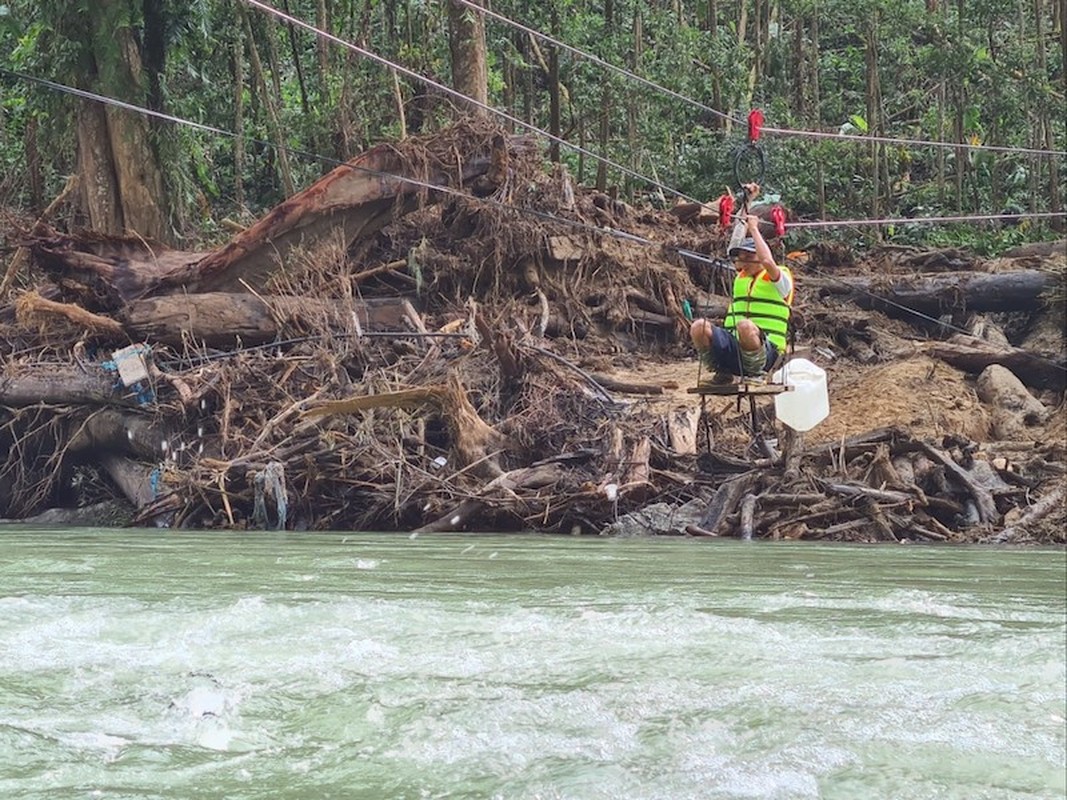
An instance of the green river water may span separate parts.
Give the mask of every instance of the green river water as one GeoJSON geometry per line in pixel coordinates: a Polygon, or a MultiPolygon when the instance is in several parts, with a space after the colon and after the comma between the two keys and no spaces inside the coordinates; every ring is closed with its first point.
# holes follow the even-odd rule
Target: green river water
{"type": "Polygon", "coordinates": [[[660,800],[695,798],[961,798],[1064,798],[1067,764],[1067,555],[1061,551],[838,546],[670,539],[616,540],[562,537],[60,531],[0,528],[0,799],[26,798],[646,798],[660,800]]]}

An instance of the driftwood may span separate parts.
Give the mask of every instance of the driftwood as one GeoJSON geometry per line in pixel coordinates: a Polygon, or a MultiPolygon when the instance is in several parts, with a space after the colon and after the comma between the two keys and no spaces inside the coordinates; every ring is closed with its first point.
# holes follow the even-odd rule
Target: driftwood
{"type": "Polygon", "coordinates": [[[992,364],[998,364],[1008,369],[1027,385],[1036,388],[1049,388],[1061,391],[1067,387],[1067,359],[1047,357],[1018,348],[996,346],[968,337],[958,336],[949,341],[923,343],[922,351],[967,372],[977,375],[992,364]]]}
{"type": "Polygon", "coordinates": [[[606,389],[623,393],[646,395],[662,395],[665,388],[660,384],[646,383],[620,380],[608,375],[597,373],[591,373],[591,377],[600,385],[606,389]]]}
{"type": "Polygon", "coordinates": [[[1067,240],[1062,239],[1054,241],[1033,243],[1012,248],[1000,255],[1004,258],[1013,258],[1042,257],[1056,255],[1067,255],[1067,240]]]}
{"type": "MultiPolygon", "coordinates": [[[[451,511],[434,521],[416,529],[416,533],[444,532],[461,530],[474,517],[493,501],[494,495],[503,494],[509,498],[512,505],[521,504],[521,499],[515,493],[522,490],[535,490],[544,488],[558,482],[562,473],[558,464],[546,464],[541,466],[518,469],[500,475],[488,483],[477,496],[463,501],[451,511]]],[[[521,516],[520,509],[516,507],[515,512],[521,516]]]]}
{"type": "Polygon", "coordinates": [[[119,488],[135,509],[144,508],[156,499],[156,485],[161,482],[159,476],[159,468],[112,453],[105,453],[100,456],[100,462],[110,478],[119,488]]]}
{"type": "Polygon", "coordinates": [[[1007,311],[1039,308],[1041,295],[1055,286],[1057,278],[1049,272],[1041,270],[1022,270],[1004,273],[952,272],[918,278],[894,276],[859,277],[843,276],[831,278],[804,276],[804,291],[843,297],[863,308],[876,308],[892,316],[899,316],[902,312],[898,305],[927,315],[936,315],[948,310],[965,308],[974,311],[1007,311]]]}
{"type": "Polygon", "coordinates": [[[123,331],[122,324],[110,318],[90,312],[74,304],[62,303],[45,298],[34,292],[26,292],[17,299],[16,306],[16,315],[20,321],[25,322],[31,319],[42,319],[48,317],[61,317],[75,326],[105,334],[120,335],[123,331]]]}
{"type": "Polygon", "coordinates": [[[137,404],[136,394],[118,383],[116,375],[95,364],[84,367],[72,364],[9,364],[0,372],[0,405],[17,407],[35,405],[41,403],[51,404],[104,405],[133,406],[137,404]]]}
{"type": "Polygon", "coordinates": [[[919,441],[913,445],[920,449],[932,460],[942,465],[958,480],[967,488],[976,503],[980,521],[986,523],[994,523],[998,521],[1000,516],[991,492],[976,482],[969,474],[947,454],[937,449],[925,442],[919,441]]]}
{"type": "MultiPolygon", "coordinates": [[[[38,218],[31,229],[34,235],[47,235],[47,223],[58,208],[72,196],[79,187],[80,181],[78,174],[69,176],[63,190],[52,201],[38,218]]],[[[8,264],[4,275],[0,282],[0,297],[2,297],[13,283],[17,274],[30,260],[30,250],[24,246],[20,246],[16,250],[8,264]]]]}
{"type": "Polygon", "coordinates": [[[145,292],[148,287],[176,269],[180,269],[205,257],[207,253],[178,251],[138,237],[107,236],[90,232],[32,239],[29,246],[34,260],[63,292],[63,296],[75,300],[90,311],[114,311],[145,292]]]}
{"type": "Polygon", "coordinates": [[[252,345],[273,341],[285,332],[295,330],[320,330],[325,326],[335,330],[360,332],[383,331],[404,332],[416,329],[418,317],[407,300],[400,298],[377,298],[341,303],[310,298],[271,295],[266,298],[253,294],[216,292],[155,297],[130,303],[119,315],[126,330],[133,338],[150,340],[177,347],[189,342],[202,343],[210,347],[231,347],[239,344],[252,345]]]}
{"type": "Polygon", "coordinates": [[[1047,516],[1055,509],[1063,504],[1067,488],[1061,485],[1050,492],[1033,505],[1012,524],[987,540],[994,543],[1010,543],[1018,541],[1027,536],[1029,528],[1047,516]]]}
{"type": "Polygon", "coordinates": [[[490,458],[490,447],[502,443],[503,437],[480,418],[455,374],[451,372],[445,385],[414,388],[380,395],[369,395],[320,404],[304,411],[304,416],[310,418],[347,414],[378,408],[416,408],[429,404],[440,410],[451,428],[455,452],[461,466],[476,466],[476,472],[489,471],[493,477],[499,477],[501,470],[490,458]]]}
{"type": "Polygon", "coordinates": [[[741,503],[740,518],[740,538],[744,540],[752,540],[755,522],[755,511],[757,503],[757,496],[752,494],[746,494],[741,503]]]}
{"type": "MultiPolygon", "coordinates": [[[[417,186],[388,176],[410,174],[395,147],[383,145],[365,152],[347,164],[337,167],[310,187],[286,200],[224,247],[196,263],[174,271],[162,278],[156,292],[179,286],[195,291],[235,291],[245,283],[261,290],[266,279],[282,264],[293,247],[311,248],[325,239],[334,238],[345,248],[357,238],[364,238],[387,223],[399,212],[398,202],[411,209],[423,191],[417,186]]],[[[415,176],[424,183],[458,186],[486,172],[491,160],[488,146],[480,156],[462,163],[460,175],[437,166],[424,176],[415,176]]]]}
{"type": "Polygon", "coordinates": [[[133,411],[106,407],[92,411],[84,420],[78,420],[67,438],[69,452],[76,453],[91,451],[95,453],[110,452],[127,454],[147,460],[157,461],[165,457],[169,446],[167,442],[170,432],[160,419],[148,414],[140,414],[133,411]]]}
{"type": "Polygon", "coordinates": [[[674,453],[681,456],[688,455],[697,455],[697,442],[700,408],[695,406],[673,409],[667,418],[669,444],[674,453]]]}
{"type": "Polygon", "coordinates": [[[696,527],[709,532],[714,535],[722,535],[726,529],[726,523],[730,515],[734,512],[743,496],[749,493],[759,480],[759,472],[751,471],[731,478],[724,482],[716,492],[704,513],[698,522],[696,527]]]}

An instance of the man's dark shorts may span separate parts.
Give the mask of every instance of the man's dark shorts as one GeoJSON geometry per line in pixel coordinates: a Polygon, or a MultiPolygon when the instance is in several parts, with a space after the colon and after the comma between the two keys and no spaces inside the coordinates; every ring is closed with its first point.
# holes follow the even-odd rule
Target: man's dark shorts
{"type": "Polygon", "coordinates": [[[753,376],[762,374],[770,369],[775,363],[778,357],[777,349],[764,335],[763,342],[764,362],[759,364],[759,357],[745,359],[748,363],[743,364],[741,348],[736,337],[724,328],[713,325],[711,349],[701,355],[705,364],[710,370],[730,373],[737,376],[746,375],[753,376]]]}

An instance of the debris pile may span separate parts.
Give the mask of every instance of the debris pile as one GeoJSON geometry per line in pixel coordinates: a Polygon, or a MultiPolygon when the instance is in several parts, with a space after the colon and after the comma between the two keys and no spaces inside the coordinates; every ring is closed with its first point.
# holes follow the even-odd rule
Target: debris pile
{"type": "Polygon", "coordinates": [[[1063,287],[1062,253],[988,271],[961,253],[946,272],[937,254],[886,250],[878,264],[820,261],[816,246],[798,266],[797,351],[823,363],[831,378],[830,419],[802,437],[777,423],[769,406],[741,413],[730,398],[701,402],[686,391],[697,379],[682,303],[714,316],[725,308],[729,273],[714,262],[725,239],[711,208],[644,211],[576,185],[563,168],[547,169],[531,143],[481,123],[467,123],[430,137],[374,148],[280,205],[219,249],[207,252],[170,251],[141,239],[57,232],[38,224],[18,240],[34,266],[0,308],[0,518],[204,528],[647,533],[869,541],[1064,541],[1062,489],[1067,453],[1062,308],[1044,298],[1063,287]],[[940,334],[938,317],[958,333],[954,340],[940,334]]]}

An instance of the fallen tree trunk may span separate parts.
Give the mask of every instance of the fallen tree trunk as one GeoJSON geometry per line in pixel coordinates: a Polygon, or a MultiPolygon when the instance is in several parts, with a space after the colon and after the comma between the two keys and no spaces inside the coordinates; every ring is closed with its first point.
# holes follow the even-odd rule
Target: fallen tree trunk
{"type": "Polygon", "coordinates": [[[139,239],[87,234],[39,239],[30,243],[35,260],[66,293],[91,310],[114,309],[139,297],[166,294],[180,288],[195,292],[236,291],[249,286],[259,291],[296,246],[309,249],[328,240],[346,250],[355,240],[368,236],[417,203],[437,200],[427,186],[459,187],[487,173],[493,164],[494,148],[525,148],[529,141],[519,136],[511,139],[459,130],[452,140],[430,144],[442,152],[433,152],[412,142],[410,153],[395,145],[380,145],[339,166],[306,189],[290,197],[221,248],[208,254],[176,251],[139,239]]]}
{"type": "Polygon", "coordinates": [[[78,420],[76,426],[69,434],[67,446],[70,452],[77,453],[88,451],[98,453],[104,452],[123,453],[150,460],[158,461],[165,457],[170,446],[168,441],[170,433],[160,416],[143,414],[124,409],[104,408],[96,410],[83,420],[78,420]]]}
{"type": "Polygon", "coordinates": [[[81,232],[73,235],[61,235],[33,240],[29,246],[34,260],[60,289],[64,298],[75,300],[85,308],[94,311],[112,311],[145,292],[148,287],[176,269],[180,269],[205,257],[205,252],[177,251],[141,238],[113,236],[89,232],[81,232]]]}
{"type": "Polygon", "coordinates": [[[1064,502],[1065,487],[1061,486],[1056,488],[1028,509],[1017,521],[989,539],[990,543],[1013,543],[1024,539],[1028,534],[1028,529],[1036,523],[1043,519],[1064,502]]]}
{"type": "Polygon", "coordinates": [[[1021,270],[1016,272],[994,273],[953,272],[917,278],[877,276],[872,278],[845,276],[833,278],[805,277],[803,283],[805,291],[828,295],[842,296],[863,308],[874,308],[894,316],[902,314],[898,306],[925,314],[938,314],[946,310],[964,308],[976,311],[1014,311],[1036,309],[1040,304],[1040,295],[1054,286],[1057,279],[1051,272],[1040,270],[1021,270]]]}
{"type": "Polygon", "coordinates": [[[1067,240],[1062,239],[1054,241],[1032,243],[1013,248],[1001,254],[1001,258],[1012,258],[1045,257],[1060,254],[1067,254],[1067,240]]]}
{"type": "Polygon", "coordinates": [[[448,374],[447,384],[408,389],[385,394],[358,396],[344,400],[330,401],[303,411],[304,418],[314,418],[353,413],[378,408],[417,408],[424,405],[431,405],[437,408],[449,426],[453,449],[460,464],[475,473],[486,473],[495,478],[503,472],[491,457],[490,448],[503,442],[504,437],[481,418],[471,403],[465,389],[454,372],[448,374]]]}
{"type": "Polygon", "coordinates": [[[120,384],[116,375],[95,364],[90,365],[84,369],[76,365],[44,363],[31,365],[8,364],[0,375],[0,405],[19,407],[39,404],[106,405],[135,406],[137,402],[135,393],[120,384]]]}
{"type": "Polygon", "coordinates": [[[1027,385],[1036,388],[1048,388],[1062,391],[1067,385],[1067,364],[1062,358],[1054,359],[1017,348],[998,347],[969,337],[957,337],[945,342],[929,342],[922,345],[922,351],[931,356],[938,358],[959,369],[977,375],[990,365],[997,364],[1008,369],[1027,385]]]}
{"type": "Polygon", "coordinates": [[[212,347],[226,347],[238,344],[253,345],[272,341],[287,328],[322,330],[323,322],[336,330],[379,331],[404,331],[418,326],[418,315],[407,301],[401,298],[374,298],[345,304],[311,298],[214,292],[210,293],[164,296],[135,301],[121,312],[120,318],[131,337],[178,347],[189,340],[212,347]],[[353,313],[359,325],[353,325],[353,313]]]}
{"type": "Polygon", "coordinates": [[[401,204],[401,213],[413,208],[420,198],[429,200],[424,184],[458,187],[487,172],[492,164],[492,146],[507,147],[506,140],[489,138],[481,142],[467,140],[469,150],[457,166],[455,158],[441,159],[419,175],[396,146],[382,145],[372,148],[346,164],[337,167],[310,187],[286,200],[224,247],[196,263],[167,276],[154,291],[158,293],[179,285],[194,291],[234,291],[245,283],[259,290],[295,246],[310,248],[327,239],[336,240],[346,251],[355,240],[366,237],[390,222],[401,204]]]}
{"type": "Polygon", "coordinates": [[[133,523],[131,510],[122,503],[114,500],[109,500],[89,506],[77,508],[51,508],[39,514],[21,519],[0,519],[0,525],[33,525],[56,528],[79,527],[112,527],[125,526],[133,523]]]}
{"type": "Polygon", "coordinates": [[[136,509],[140,509],[155,501],[159,491],[160,475],[158,468],[137,462],[116,454],[106,454],[99,459],[101,465],[124,496],[136,509]]]}

